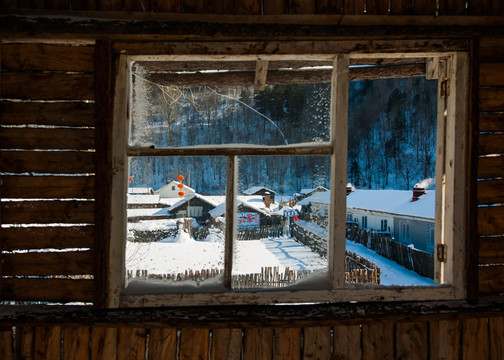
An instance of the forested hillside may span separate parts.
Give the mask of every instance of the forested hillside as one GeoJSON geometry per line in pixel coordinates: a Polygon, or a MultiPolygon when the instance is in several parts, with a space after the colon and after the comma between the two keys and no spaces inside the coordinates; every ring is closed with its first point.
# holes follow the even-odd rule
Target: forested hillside
{"type": "MultiPolygon", "coordinates": [[[[267,85],[263,91],[254,91],[254,86],[167,86],[158,84],[139,68],[134,71],[133,113],[131,144],[161,147],[174,147],[198,145],[249,144],[270,146],[311,142],[324,142],[329,140],[330,83],[322,83],[267,85]]],[[[360,188],[385,188],[406,189],[425,178],[434,177],[436,133],[436,100],[437,82],[417,77],[405,79],[394,79],[350,82],[349,120],[348,181],[360,188]]],[[[303,188],[322,186],[329,187],[329,157],[239,157],[239,181],[240,191],[255,185],[265,186],[283,194],[292,194],[303,188]]],[[[219,157],[191,158],[187,157],[171,158],[131,158],[130,175],[133,179],[131,186],[149,186],[156,189],[180,174],[184,175],[189,185],[201,194],[223,194],[225,188],[226,160],[219,157]]]]}

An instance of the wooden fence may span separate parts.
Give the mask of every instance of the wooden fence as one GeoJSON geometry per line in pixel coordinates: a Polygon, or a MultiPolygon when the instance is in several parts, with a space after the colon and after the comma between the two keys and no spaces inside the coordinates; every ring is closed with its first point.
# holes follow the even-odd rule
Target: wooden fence
{"type": "Polygon", "coordinates": [[[356,227],[347,228],[347,239],[363,245],[381,255],[417,273],[422,276],[428,277],[432,279],[434,275],[434,262],[433,255],[404,245],[391,240],[389,235],[373,233],[356,227]]]}
{"type": "Polygon", "coordinates": [[[258,228],[247,228],[242,230],[238,230],[237,239],[240,240],[254,240],[272,237],[279,237],[283,236],[283,225],[271,225],[269,226],[262,226],[258,228]]]}

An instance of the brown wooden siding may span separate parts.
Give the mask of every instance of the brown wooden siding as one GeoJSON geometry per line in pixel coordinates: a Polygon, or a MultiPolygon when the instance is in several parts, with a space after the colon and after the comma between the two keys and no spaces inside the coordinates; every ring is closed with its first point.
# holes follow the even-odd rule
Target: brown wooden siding
{"type": "Polygon", "coordinates": [[[501,1],[491,0],[389,0],[256,0],[221,0],[217,1],[203,0],[59,0],[55,1],[33,0],[7,0],[0,3],[0,8],[7,9],[21,9],[79,11],[85,10],[92,11],[164,12],[194,14],[232,14],[241,15],[316,14],[376,15],[486,15],[495,16],[504,14],[504,6],[501,1]]]}
{"type": "Polygon", "coordinates": [[[479,77],[479,147],[478,151],[479,159],[477,191],[478,195],[479,267],[479,283],[480,293],[503,293],[504,287],[504,205],[502,176],[503,168],[501,164],[504,158],[504,144],[502,134],[504,121],[504,40],[495,38],[483,38],[481,42],[479,77]]]}
{"type": "Polygon", "coordinates": [[[61,302],[74,301],[90,302],[93,296],[94,259],[93,244],[95,216],[94,211],[95,157],[93,47],[37,44],[2,44],[0,48],[1,60],[0,142],[2,146],[0,157],[0,197],[11,201],[2,201],[0,205],[1,224],[13,226],[0,228],[2,243],[2,280],[0,288],[3,300],[53,301],[61,302]]]}
{"type": "Polygon", "coordinates": [[[14,355],[18,359],[132,359],[136,360],[157,359],[346,359],[502,359],[504,355],[504,316],[492,317],[474,317],[465,319],[388,322],[384,323],[365,323],[345,326],[337,323],[329,326],[292,327],[210,328],[128,327],[106,327],[69,325],[57,326],[52,325],[36,326],[25,325],[12,328],[3,328],[0,332],[0,354],[4,360],[14,355]]]}

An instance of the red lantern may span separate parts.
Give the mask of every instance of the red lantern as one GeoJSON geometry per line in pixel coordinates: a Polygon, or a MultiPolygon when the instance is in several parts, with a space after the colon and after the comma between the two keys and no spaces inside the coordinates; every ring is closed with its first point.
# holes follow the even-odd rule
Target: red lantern
{"type": "Polygon", "coordinates": [[[176,186],[180,189],[181,189],[185,186],[181,183],[176,186]]]}
{"type": "Polygon", "coordinates": [[[130,181],[128,182],[132,182],[133,181],[133,177],[130,176],[128,180],[130,181]]]}
{"type": "Polygon", "coordinates": [[[181,175],[180,175],[177,177],[177,181],[178,179],[181,183],[184,179],[185,178],[181,175]]]}
{"type": "Polygon", "coordinates": [[[181,197],[185,196],[184,195],[184,191],[183,193],[182,191],[177,194],[181,197]]]}
{"type": "Polygon", "coordinates": [[[294,219],[296,223],[298,220],[298,216],[295,216],[294,219]]]}

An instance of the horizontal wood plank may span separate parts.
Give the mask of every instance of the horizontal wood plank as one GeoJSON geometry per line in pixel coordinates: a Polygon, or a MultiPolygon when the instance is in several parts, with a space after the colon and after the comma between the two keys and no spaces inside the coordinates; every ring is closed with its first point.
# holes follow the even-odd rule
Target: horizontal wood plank
{"type": "Polygon", "coordinates": [[[93,64],[94,46],[74,46],[46,44],[14,43],[12,44],[3,44],[2,69],[9,71],[57,71],[80,72],[93,72],[93,64]]]}
{"type": "MultiPolygon", "coordinates": [[[[160,41],[154,42],[114,42],[113,47],[115,52],[127,51],[129,55],[159,56],[174,55],[182,56],[186,55],[186,58],[178,58],[182,61],[187,60],[194,61],[196,55],[205,56],[240,55],[241,60],[246,55],[253,57],[258,56],[276,55],[277,59],[283,54],[290,60],[296,60],[320,57],[324,55],[331,56],[339,52],[350,52],[363,54],[370,53],[413,53],[424,52],[434,49],[445,51],[466,50],[468,45],[466,41],[457,39],[443,40],[433,39],[435,40],[387,40],[353,41],[269,41],[218,42],[164,42],[160,41]]],[[[264,60],[274,60],[265,57],[264,60]]]]}
{"type": "Polygon", "coordinates": [[[2,229],[2,246],[4,251],[53,248],[55,249],[78,248],[92,248],[94,240],[94,226],[70,226],[62,227],[56,226],[54,227],[11,227],[2,229]]]}
{"type": "Polygon", "coordinates": [[[0,142],[3,149],[25,149],[29,150],[36,149],[52,149],[85,150],[95,149],[95,131],[92,129],[65,129],[33,128],[0,128],[0,142]]]}
{"type": "Polygon", "coordinates": [[[482,207],[478,208],[478,233],[483,236],[500,235],[504,234],[504,206],[491,206],[487,207],[482,207]]]}
{"type": "Polygon", "coordinates": [[[504,62],[502,63],[482,63],[479,70],[480,72],[479,85],[484,87],[489,86],[504,86],[504,62]]]}
{"type": "Polygon", "coordinates": [[[19,173],[27,173],[60,174],[83,174],[95,172],[95,152],[65,151],[0,151],[0,171],[4,172],[19,173]]]}
{"type": "Polygon", "coordinates": [[[504,264],[504,236],[498,236],[494,237],[480,237],[478,243],[478,263],[482,265],[495,264],[504,264]]]}
{"type": "MultiPolygon", "coordinates": [[[[164,86],[193,86],[234,85],[253,85],[255,78],[255,72],[249,71],[243,71],[239,72],[217,73],[173,74],[156,74],[149,76],[148,80],[156,84],[164,86]]],[[[352,68],[349,72],[349,77],[350,81],[358,81],[378,79],[397,78],[402,78],[420,76],[425,76],[425,64],[406,64],[404,65],[368,68],[364,67],[352,68]]],[[[291,71],[275,70],[268,70],[266,84],[271,85],[302,83],[326,83],[331,82],[332,70],[295,70],[291,71]]]]}
{"type": "Polygon", "coordinates": [[[484,179],[500,177],[504,177],[504,156],[493,156],[491,157],[482,157],[478,158],[477,178],[484,179]]]}
{"type": "Polygon", "coordinates": [[[94,223],[94,201],[23,201],[17,202],[13,201],[11,202],[4,202],[0,203],[1,211],[1,224],[31,224],[36,223],[40,224],[53,223],[94,223]]]}
{"type": "Polygon", "coordinates": [[[32,279],[20,278],[4,278],[2,281],[2,295],[4,300],[31,301],[68,302],[79,301],[84,302],[88,302],[92,301],[93,295],[93,280],[87,279],[70,279],[48,278],[36,278],[32,279]]]}
{"type": "Polygon", "coordinates": [[[494,180],[485,180],[477,182],[477,192],[478,196],[477,200],[479,205],[489,205],[499,203],[504,203],[504,179],[496,179],[494,180]]]}
{"type": "Polygon", "coordinates": [[[2,269],[3,276],[39,276],[62,275],[93,275],[93,251],[68,251],[66,252],[40,252],[18,253],[7,253],[2,255],[3,264],[2,269]]]}
{"type": "Polygon", "coordinates": [[[499,265],[491,266],[481,266],[478,268],[479,278],[479,290],[481,294],[499,294],[504,292],[504,263],[499,265]]]}
{"type": "Polygon", "coordinates": [[[500,113],[484,114],[480,114],[479,121],[479,132],[504,132],[504,111],[500,113]]]}
{"type": "Polygon", "coordinates": [[[13,176],[3,175],[0,187],[0,198],[47,199],[94,199],[94,195],[95,176],[13,176]]]}
{"type": "Polygon", "coordinates": [[[485,112],[500,112],[504,111],[504,88],[480,88],[479,93],[479,107],[480,111],[485,112]]]}
{"type": "Polygon", "coordinates": [[[16,102],[0,101],[0,124],[5,125],[50,125],[72,127],[91,127],[95,125],[94,111],[95,103],[75,102],[59,102],[53,103],[41,102],[37,103],[27,102],[16,102]]]}
{"type": "Polygon", "coordinates": [[[35,73],[8,72],[2,73],[1,92],[3,98],[11,99],[40,100],[94,100],[94,77],[90,74],[73,74],[51,73],[35,73]]]}

